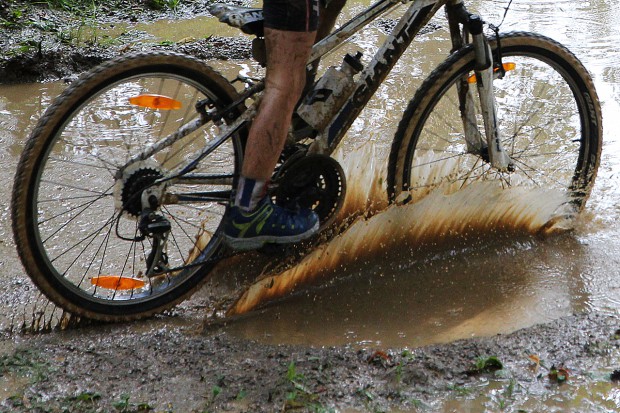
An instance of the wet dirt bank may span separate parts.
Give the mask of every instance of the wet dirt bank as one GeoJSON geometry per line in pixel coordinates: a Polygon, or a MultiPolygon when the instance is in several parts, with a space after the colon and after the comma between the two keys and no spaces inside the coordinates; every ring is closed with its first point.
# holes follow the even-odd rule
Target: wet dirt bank
{"type": "MultiPolygon", "coordinates": [[[[527,398],[573,391],[582,383],[596,380],[615,387],[611,374],[618,368],[619,324],[616,317],[598,314],[579,314],[509,334],[417,348],[374,348],[267,345],[228,334],[225,326],[202,328],[200,317],[176,325],[179,316],[170,316],[124,325],[96,325],[46,334],[6,333],[0,342],[0,412],[134,412],[138,411],[177,412],[238,411],[249,412],[304,411],[454,411],[446,401],[452,398],[473,399],[478,393],[486,393],[491,380],[495,378],[503,389],[500,396],[490,396],[469,411],[519,411],[527,398]],[[564,365],[570,375],[564,384],[547,374],[551,365],[564,365]],[[484,362],[495,356],[504,366],[494,373],[492,364],[484,362]],[[540,367],[530,355],[542,360],[540,367]]],[[[247,58],[249,43],[238,39],[206,39],[168,44],[131,41],[131,35],[118,43],[88,45],[78,42],[64,42],[52,32],[4,25],[0,35],[4,40],[0,65],[0,82],[16,82],[70,77],[102,61],[128,51],[143,50],[176,50],[204,58],[247,58]],[[27,38],[40,39],[29,44],[27,38]]],[[[153,11],[139,0],[122,2],[132,15],[111,9],[98,14],[97,20],[103,22],[181,16],[203,13],[205,1],[188,2],[179,10],[153,11]]],[[[74,20],[74,14],[42,8],[29,9],[18,20],[44,18],[60,26],[74,20]]],[[[602,407],[568,402],[562,411],[607,411],[602,407]]],[[[6,7],[22,3],[0,1],[6,7]]]]}
{"type": "Polygon", "coordinates": [[[0,5],[0,83],[13,83],[65,79],[73,77],[107,60],[125,53],[144,51],[176,51],[204,59],[247,59],[250,55],[251,42],[248,38],[234,37],[202,36],[198,33],[193,37],[184,38],[177,42],[149,40],[143,32],[129,28],[125,32],[122,28],[124,24],[153,22],[164,19],[172,20],[208,16],[207,7],[212,1],[208,0],[179,1],[177,7],[168,6],[177,3],[170,0],[115,0],[108,2],[90,2],[82,0],[48,1],[66,5],[62,7],[50,7],[44,2],[34,2],[14,0],[1,0],[0,5]],[[155,9],[153,3],[162,5],[155,9]],[[112,29],[115,35],[107,34],[112,29]]]}
{"type": "MultiPolygon", "coordinates": [[[[357,349],[349,347],[312,348],[301,346],[268,346],[232,337],[217,328],[204,330],[166,328],[164,320],[148,331],[136,332],[135,325],[94,326],[62,333],[6,338],[17,341],[13,349],[1,357],[5,394],[8,382],[13,384],[13,394],[6,394],[1,411],[43,412],[104,411],[154,411],[195,412],[218,411],[267,412],[294,410],[299,411],[451,411],[439,402],[454,395],[477,395],[494,378],[507,384],[517,383],[525,400],[542,391],[556,392],[568,383],[578,383],[596,376],[608,383],[616,366],[606,364],[620,345],[620,338],[615,334],[618,324],[614,317],[591,314],[580,314],[503,336],[456,341],[449,344],[412,349],[357,349]],[[564,366],[569,376],[563,385],[543,367],[537,367],[529,354],[539,357],[543,366],[564,366]],[[503,364],[503,369],[495,371],[491,362],[486,365],[480,361],[495,357],[503,364]],[[25,377],[27,382],[20,384],[14,377],[25,377]]],[[[562,411],[600,411],[573,403],[562,411]]],[[[510,411],[511,402],[518,406],[517,395],[500,410],[510,411]]],[[[483,404],[471,411],[487,411],[483,404]]],[[[491,407],[488,411],[500,411],[491,407]]]]}

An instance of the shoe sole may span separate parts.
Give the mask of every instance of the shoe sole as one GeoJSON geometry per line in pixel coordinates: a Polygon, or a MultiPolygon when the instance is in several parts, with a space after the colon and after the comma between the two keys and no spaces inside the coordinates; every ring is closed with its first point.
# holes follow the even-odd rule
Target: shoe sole
{"type": "Polygon", "coordinates": [[[258,236],[250,238],[235,238],[224,234],[224,240],[227,246],[238,251],[247,251],[259,249],[266,244],[293,244],[304,240],[317,233],[320,225],[318,221],[311,229],[310,229],[303,233],[290,236],[258,236]]]}

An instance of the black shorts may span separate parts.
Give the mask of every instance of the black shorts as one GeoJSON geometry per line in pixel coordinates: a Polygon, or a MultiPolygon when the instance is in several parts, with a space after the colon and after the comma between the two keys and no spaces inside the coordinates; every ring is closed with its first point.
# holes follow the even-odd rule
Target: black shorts
{"type": "Polygon", "coordinates": [[[318,0],[264,0],[263,4],[264,26],[271,29],[301,32],[309,32],[316,31],[318,24],[318,19],[319,9],[318,0]]]}

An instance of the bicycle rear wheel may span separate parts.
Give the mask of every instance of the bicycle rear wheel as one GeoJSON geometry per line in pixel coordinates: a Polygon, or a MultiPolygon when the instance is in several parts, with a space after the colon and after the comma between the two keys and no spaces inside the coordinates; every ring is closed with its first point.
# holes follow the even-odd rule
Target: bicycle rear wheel
{"type": "Polygon", "coordinates": [[[155,181],[202,149],[218,132],[216,125],[208,124],[173,144],[119,172],[120,168],[149,145],[168,135],[199,115],[195,108],[197,102],[208,98],[209,107],[221,109],[235,100],[238,94],[228,81],[199,60],[172,53],[143,53],[118,58],[108,62],[78,79],[48,109],[29,138],[17,168],[12,199],[13,231],[20,257],[28,274],[43,293],[59,306],[80,316],[107,321],[131,320],[148,316],[168,308],[186,298],[200,286],[218,259],[222,246],[218,233],[240,167],[245,130],[228,140],[202,161],[191,174],[168,185],[157,212],[161,222],[167,221],[171,228],[159,251],[157,271],[147,274],[147,268],[155,259],[153,238],[144,236],[138,228],[143,205],[140,194],[155,181]],[[134,99],[165,96],[173,108],[169,110],[155,110],[134,99]]]}
{"type": "MultiPolygon", "coordinates": [[[[491,167],[484,149],[475,151],[467,147],[464,136],[464,122],[461,117],[457,84],[474,89],[472,94],[477,116],[475,128],[484,136],[483,123],[475,84],[469,84],[475,64],[473,48],[468,46],[456,52],[434,71],[420,88],[406,110],[397,130],[391,149],[388,171],[388,189],[391,199],[419,199],[437,188],[450,192],[480,181],[495,181],[504,188],[519,185],[556,189],[565,193],[567,201],[578,212],[582,209],[589,195],[599,163],[602,143],[602,124],[600,104],[592,80],[587,71],[572,53],[553,40],[532,33],[518,32],[502,35],[500,44],[504,63],[515,63],[514,69],[508,70],[502,79],[496,79],[493,84],[496,101],[498,125],[504,148],[514,163],[514,171],[501,172],[491,167]]],[[[496,41],[491,41],[493,52],[497,49],[496,41]]]]}

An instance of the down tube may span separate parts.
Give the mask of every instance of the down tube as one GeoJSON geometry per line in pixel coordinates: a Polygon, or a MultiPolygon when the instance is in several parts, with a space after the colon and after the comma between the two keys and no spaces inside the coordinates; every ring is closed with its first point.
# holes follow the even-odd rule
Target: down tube
{"type": "Polygon", "coordinates": [[[416,10],[414,5],[407,11],[392,34],[388,38],[382,47],[378,50],[368,68],[364,71],[356,89],[332,122],[326,127],[328,150],[331,153],[341,140],[358,115],[375,93],[379,86],[384,80],[417,34],[437,11],[441,7],[443,2],[438,2],[416,10]]]}

